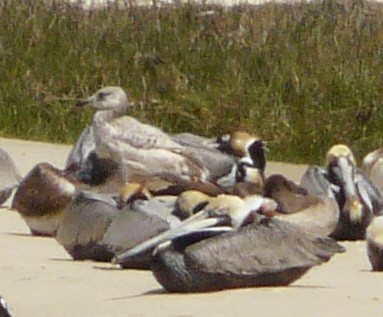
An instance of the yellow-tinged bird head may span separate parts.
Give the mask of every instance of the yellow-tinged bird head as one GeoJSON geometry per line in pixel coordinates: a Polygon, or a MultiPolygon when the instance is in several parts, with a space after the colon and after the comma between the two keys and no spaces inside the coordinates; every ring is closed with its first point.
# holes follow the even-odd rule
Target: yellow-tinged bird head
{"type": "Polygon", "coordinates": [[[121,187],[119,196],[120,204],[123,205],[129,204],[135,201],[136,200],[147,200],[151,198],[152,196],[150,192],[148,191],[144,185],[137,183],[129,182],[127,182],[121,187]]]}
{"type": "Polygon", "coordinates": [[[339,144],[332,146],[328,151],[326,155],[326,162],[328,166],[332,161],[337,159],[341,157],[345,157],[353,166],[356,166],[356,161],[354,156],[350,148],[347,146],[343,144],[339,144]]]}

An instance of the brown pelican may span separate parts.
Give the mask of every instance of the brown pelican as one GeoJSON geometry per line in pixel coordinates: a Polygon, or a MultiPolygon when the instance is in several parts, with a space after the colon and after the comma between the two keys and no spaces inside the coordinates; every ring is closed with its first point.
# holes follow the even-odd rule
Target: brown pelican
{"type": "Polygon", "coordinates": [[[0,298],[0,316],[3,317],[13,317],[13,315],[10,310],[7,303],[3,297],[1,295],[0,298]]]}
{"type": "Polygon", "coordinates": [[[328,261],[336,252],[343,252],[344,248],[330,238],[324,237],[317,237],[302,230],[297,226],[278,219],[263,219],[258,213],[259,209],[272,209],[277,206],[269,199],[254,195],[242,199],[235,196],[222,195],[211,199],[204,209],[185,221],[181,226],[164,233],[126,252],[120,254],[114,259],[114,263],[123,263],[129,258],[156,246],[153,256],[152,271],[156,279],[169,292],[206,292],[232,288],[287,285],[298,279],[312,267],[328,261]]]}
{"type": "Polygon", "coordinates": [[[167,134],[158,128],[142,123],[126,114],[130,106],[128,97],[122,87],[104,87],[90,97],[78,102],[77,106],[91,105],[98,110],[94,115],[92,127],[96,146],[95,152],[101,158],[112,159],[120,165],[126,180],[147,184],[154,180],[161,179],[179,186],[183,189],[196,189],[212,194],[217,194],[225,192],[225,187],[231,187],[235,182],[236,165],[233,159],[217,150],[204,147],[185,146],[173,139],[167,134]]]}
{"type": "MultiPolygon", "coordinates": [[[[265,216],[274,217],[300,226],[305,230],[319,236],[327,236],[331,234],[337,226],[339,215],[339,208],[335,199],[325,196],[322,197],[309,194],[306,189],[298,185],[279,174],[268,176],[266,180],[264,188],[264,196],[272,199],[276,201],[278,205],[278,209],[265,216]]],[[[321,189],[325,192],[326,188],[321,189]]]]}
{"type": "Polygon", "coordinates": [[[35,166],[22,180],[17,189],[13,199],[11,208],[17,210],[29,227],[33,235],[54,236],[61,220],[63,212],[71,200],[76,191],[75,181],[67,176],[64,172],[57,169],[47,163],[40,163],[35,166]]]}
{"type": "Polygon", "coordinates": [[[383,271],[383,216],[378,216],[373,219],[371,223],[368,227],[366,231],[366,242],[367,254],[371,264],[373,271],[383,271]]]}
{"type": "Polygon", "coordinates": [[[10,196],[12,192],[18,185],[22,178],[13,160],[7,152],[1,149],[0,150],[0,205],[2,205],[10,196]]]}
{"type": "MultiPolygon", "coordinates": [[[[56,236],[57,240],[75,260],[81,260],[88,259],[109,262],[116,253],[126,249],[130,249],[150,238],[155,237],[160,233],[180,225],[179,216],[187,217],[196,211],[187,209],[198,196],[203,194],[195,191],[185,192],[178,198],[168,199],[164,197],[152,197],[140,184],[127,184],[121,192],[119,199],[124,200],[125,206],[118,208],[118,203],[108,195],[89,192],[78,192],[65,212],[56,236]]],[[[149,251],[124,263],[122,268],[132,268],[147,269],[151,262],[151,249],[149,251]]]]}
{"type": "Polygon", "coordinates": [[[363,159],[363,168],[366,173],[370,178],[371,180],[376,186],[380,191],[383,191],[383,148],[379,148],[367,154],[363,159]]]}
{"type": "Polygon", "coordinates": [[[330,236],[338,240],[356,240],[365,238],[365,230],[374,217],[383,213],[383,199],[381,193],[363,172],[356,167],[356,162],[351,150],[345,145],[340,144],[332,146],[326,155],[327,169],[318,169],[307,172],[302,180],[302,184],[306,184],[310,192],[315,194],[318,183],[330,183],[326,191],[319,189],[323,195],[334,196],[339,206],[340,214],[337,228],[334,231],[330,236]]]}

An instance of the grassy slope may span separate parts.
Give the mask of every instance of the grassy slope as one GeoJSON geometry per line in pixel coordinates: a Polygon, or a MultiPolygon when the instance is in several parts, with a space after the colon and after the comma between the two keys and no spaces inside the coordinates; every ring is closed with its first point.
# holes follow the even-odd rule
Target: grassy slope
{"type": "Polygon", "coordinates": [[[326,150],[335,142],[344,142],[350,145],[359,158],[368,151],[382,145],[382,121],[383,5],[356,1],[328,1],[297,5],[284,5],[242,6],[229,9],[188,4],[161,8],[130,7],[124,10],[113,8],[87,13],[72,7],[43,5],[41,1],[9,0],[0,2],[0,136],[70,143],[74,141],[91,117],[91,112],[81,113],[73,110],[74,99],[85,96],[104,85],[120,85],[127,89],[134,100],[141,102],[141,108],[133,114],[144,121],[158,125],[170,132],[187,131],[210,136],[241,128],[256,132],[269,141],[269,158],[286,161],[320,163],[326,150]],[[155,105],[150,104],[154,98],[161,103],[155,105]]]}

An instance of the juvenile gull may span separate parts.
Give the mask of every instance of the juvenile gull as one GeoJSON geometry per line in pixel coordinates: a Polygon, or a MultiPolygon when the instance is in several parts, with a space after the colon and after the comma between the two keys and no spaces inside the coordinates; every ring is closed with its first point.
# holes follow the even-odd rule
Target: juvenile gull
{"type": "Polygon", "coordinates": [[[76,106],[92,105],[97,111],[94,116],[92,126],[96,148],[95,152],[100,158],[111,159],[120,164],[125,180],[142,183],[150,183],[150,181],[159,179],[179,185],[185,189],[196,189],[212,194],[224,193],[226,187],[234,186],[236,165],[234,160],[230,157],[213,148],[207,147],[196,147],[179,143],[159,128],[140,122],[136,119],[126,114],[131,106],[127,95],[121,87],[104,87],[90,97],[79,101],[76,106]],[[228,175],[232,177],[228,180],[226,179],[228,175]]]}

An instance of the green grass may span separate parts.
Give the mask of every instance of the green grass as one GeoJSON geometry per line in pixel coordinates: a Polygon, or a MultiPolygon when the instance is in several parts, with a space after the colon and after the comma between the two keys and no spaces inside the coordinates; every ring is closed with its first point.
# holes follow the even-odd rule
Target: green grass
{"type": "Polygon", "coordinates": [[[190,4],[148,8],[133,6],[122,10],[112,6],[106,9],[90,12],[63,5],[45,5],[43,1],[2,0],[0,4],[0,136],[68,143],[74,142],[82,129],[91,120],[92,112],[81,113],[73,109],[75,98],[85,97],[104,85],[122,85],[141,106],[134,114],[140,119],[159,126],[169,132],[188,131],[208,136],[217,135],[240,128],[255,132],[266,139],[270,148],[269,159],[297,162],[322,163],[325,152],[333,143],[342,142],[348,144],[359,158],[370,150],[382,146],[383,128],[383,5],[358,1],[320,1],[299,5],[271,4],[259,6],[240,6],[229,9],[212,6],[190,4]],[[211,9],[215,14],[206,14],[211,9]],[[160,103],[152,105],[154,99],[160,103]]]}

